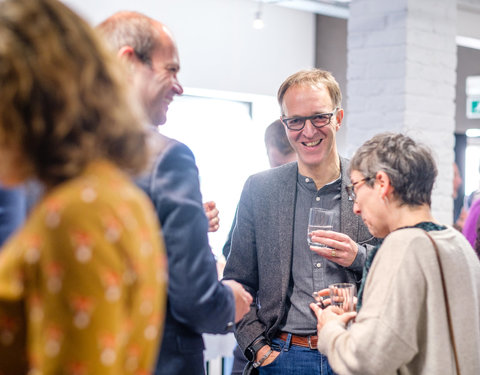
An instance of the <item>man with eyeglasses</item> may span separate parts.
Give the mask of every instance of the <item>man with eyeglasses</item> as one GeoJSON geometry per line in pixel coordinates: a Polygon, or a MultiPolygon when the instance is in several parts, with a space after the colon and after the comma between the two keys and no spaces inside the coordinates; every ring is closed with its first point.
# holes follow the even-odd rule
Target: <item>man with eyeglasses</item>
{"type": "MultiPolygon", "coordinates": [[[[233,325],[248,311],[252,298],[239,283],[233,281],[219,282],[214,257],[209,246],[207,232],[209,224],[203,208],[199,186],[198,172],[192,152],[184,145],[158,133],[156,126],[165,123],[168,107],[174,96],[182,94],[183,90],[177,78],[180,67],[177,48],[170,31],[161,23],[137,12],[119,12],[108,18],[97,28],[127,66],[129,74],[127,78],[131,87],[152,127],[150,139],[154,153],[150,170],[135,182],[147,193],[155,207],[161,225],[167,251],[168,265],[168,296],[163,338],[154,374],[180,375],[205,373],[203,356],[204,344],[201,333],[225,333],[233,329],[233,325]]],[[[124,348],[132,353],[132,360],[125,364],[132,373],[150,373],[150,369],[135,368],[135,353],[143,348],[124,348]]]]}
{"type": "Polygon", "coordinates": [[[349,161],[337,155],[336,134],[342,124],[341,92],[338,84],[330,73],[319,69],[299,71],[287,78],[281,86],[277,95],[281,110],[281,119],[290,143],[297,154],[298,161],[251,176],[245,184],[238,207],[236,224],[232,236],[231,250],[224,273],[224,278],[238,280],[256,299],[249,312],[237,326],[236,338],[249,362],[244,373],[277,374],[333,374],[326,358],[317,351],[316,320],[309,307],[313,292],[327,288],[329,284],[340,282],[360,282],[368,244],[376,242],[361,220],[353,212],[354,201],[349,196],[346,188],[350,183],[347,173],[349,161]],[[308,215],[311,207],[326,208],[336,213],[332,231],[317,231],[314,240],[327,247],[309,247],[307,240],[308,215]]]}

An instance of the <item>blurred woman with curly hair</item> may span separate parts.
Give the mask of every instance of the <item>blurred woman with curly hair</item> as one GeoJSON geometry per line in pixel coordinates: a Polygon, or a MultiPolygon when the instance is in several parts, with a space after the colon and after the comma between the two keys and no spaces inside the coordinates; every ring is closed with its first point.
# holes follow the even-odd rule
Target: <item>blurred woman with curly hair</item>
{"type": "Polygon", "coordinates": [[[0,183],[12,187],[29,179],[36,179],[44,186],[46,194],[33,210],[24,225],[5,245],[0,255],[0,374],[122,374],[150,372],[161,335],[165,308],[166,263],[157,221],[148,198],[130,182],[129,174],[141,171],[148,160],[146,134],[122,84],[122,72],[115,59],[103,46],[89,25],[58,0],[8,0],[0,2],[0,183]]]}

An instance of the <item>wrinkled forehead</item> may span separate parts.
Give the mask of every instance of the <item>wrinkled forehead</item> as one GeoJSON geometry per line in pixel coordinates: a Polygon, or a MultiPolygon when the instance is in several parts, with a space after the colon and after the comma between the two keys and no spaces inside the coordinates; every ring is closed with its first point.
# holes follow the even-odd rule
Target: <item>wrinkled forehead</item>
{"type": "Polygon", "coordinates": [[[322,83],[298,83],[291,86],[286,90],[282,100],[281,110],[284,115],[288,113],[291,108],[288,107],[295,107],[300,104],[315,107],[318,112],[327,112],[332,108],[333,104],[328,88],[322,83]]]}
{"type": "Polygon", "coordinates": [[[171,64],[179,66],[180,64],[177,46],[175,42],[168,29],[164,29],[168,32],[163,31],[159,32],[156,45],[152,53],[152,60],[156,60],[158,63],[171,64]]]}

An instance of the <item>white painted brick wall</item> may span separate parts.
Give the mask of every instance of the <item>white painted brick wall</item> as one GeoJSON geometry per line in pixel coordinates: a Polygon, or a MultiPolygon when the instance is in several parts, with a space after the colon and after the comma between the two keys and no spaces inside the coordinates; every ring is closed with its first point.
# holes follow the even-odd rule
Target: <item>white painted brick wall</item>
{"type": "Polygon", "coordinates": [[[458,3],[461,4],[466,4],[480,6],[480,0],[459,0],[458,3]]]}
{"type": "Polygon", "coordinates": [[[347,98],[349,111],[348,115],[347,146],[349,157],[366,140],[381,132],[388,131],[405,133],[426,144],[433,150],[438,166],[439,173],[432,198],[434,215],[440,222],[451,223],[453,218],[452,181],[453,181],[455,92],[456,76],[456,0],[356,0],[351,3],[348,30],[348,66],[347,70],[348,86],[347,98]]]}
{"type": "MultiPolygon", "coordinates": [[[[351,2],[350,9],[354,8],[355,14],[374,14],[378,13],[381,14],[385,14],[402,11],[406,10],[407,5],[407,1],[387,0],[370,0],[366,1],[360,0],[356,0],[351,2]]],[[[420,1],[422,0],[415,0],[420,1]]]]}

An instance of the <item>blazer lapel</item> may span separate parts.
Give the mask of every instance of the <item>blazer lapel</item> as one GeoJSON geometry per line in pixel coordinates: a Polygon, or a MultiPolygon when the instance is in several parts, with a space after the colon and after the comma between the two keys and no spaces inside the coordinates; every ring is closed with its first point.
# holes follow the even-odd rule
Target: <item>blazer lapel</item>
{"type": "Polygon", "coordinates": [[[293,236],[296,198],[297,180],[297,174],[298,168],[297,163],[293,163],[285,172],[283,180],[277,188],[279,192],[276,198],[280,200],[277,205],[278,209],[277,213],[278,217],[278,236],[279,252],[282,276],[281,279],[281,285],[282,301],[285,302],[291,273],[293,246],[293,236]]]}
{"type": "Polygon", "coordinates": [[[341,221],[340,226],[341,232],[346,234],[355,241],[357,241],[358,235],[358,220],[357,216],[353,212],[353,206],[354,202],[350,199],[346,191],[345,186],[349,184],[350,180],[347,175],[348,165],[348,161],[340,156],[341,174],[341,210],[340,215],[341,221]]]}

